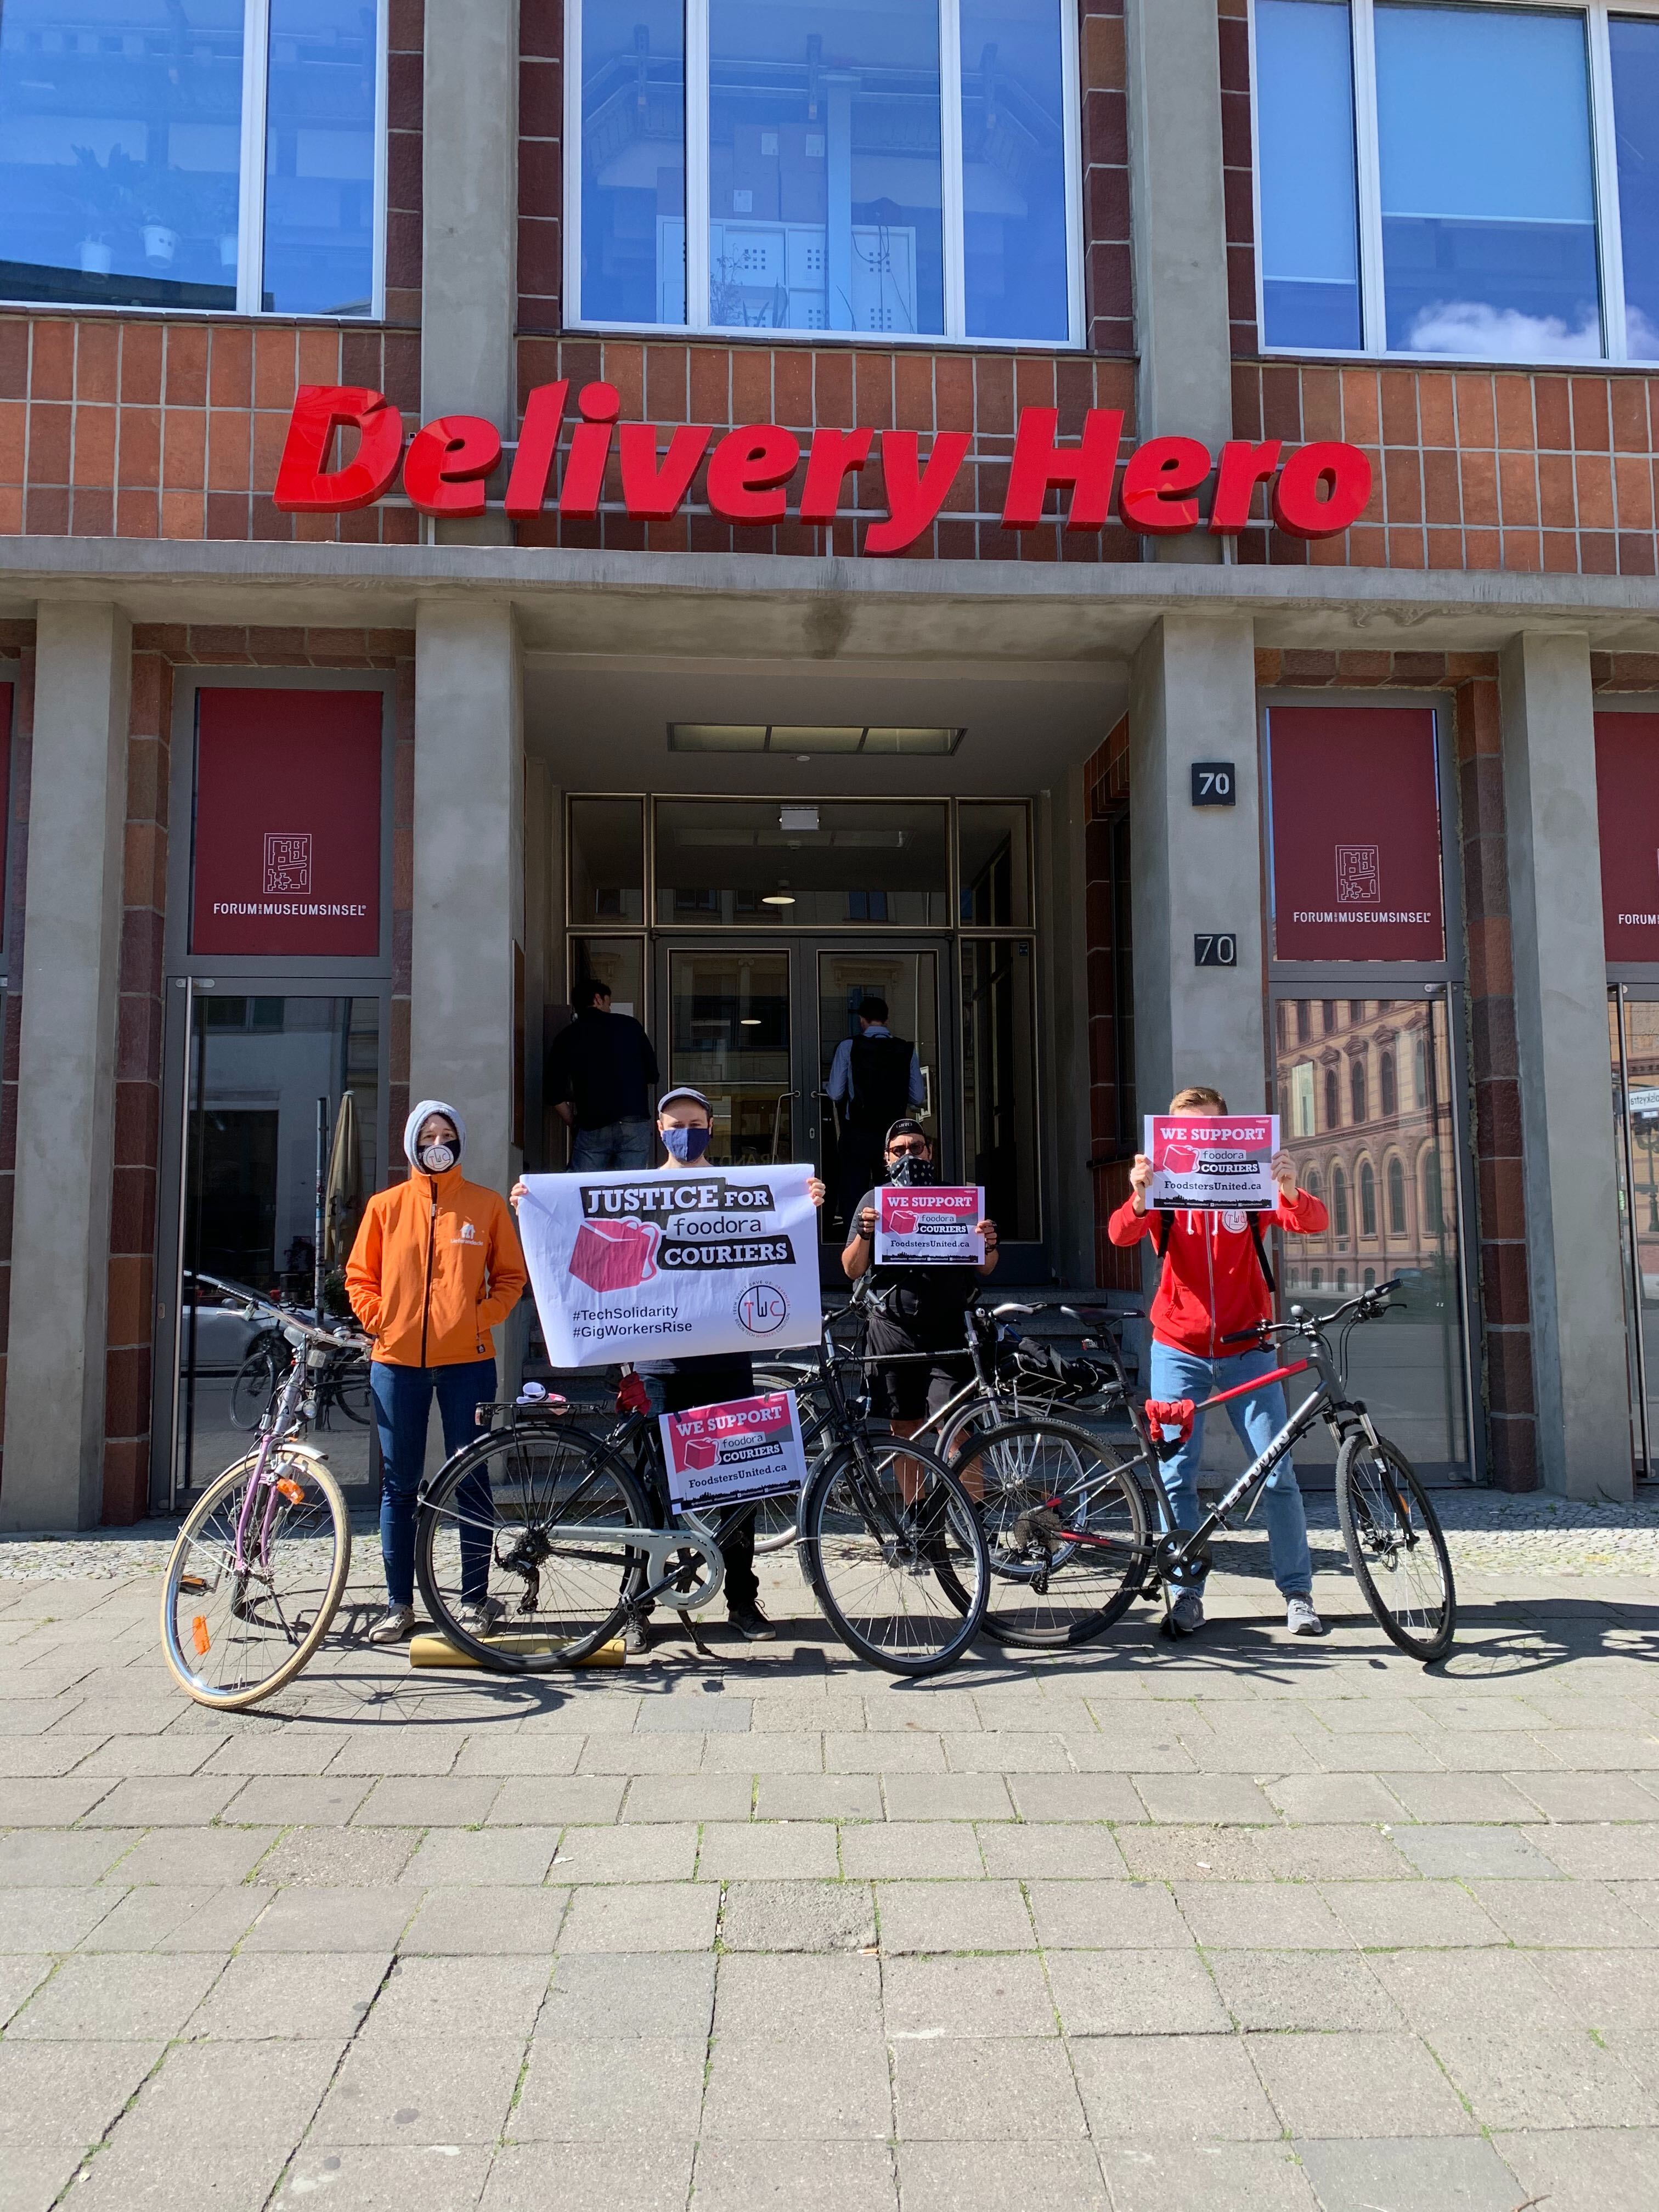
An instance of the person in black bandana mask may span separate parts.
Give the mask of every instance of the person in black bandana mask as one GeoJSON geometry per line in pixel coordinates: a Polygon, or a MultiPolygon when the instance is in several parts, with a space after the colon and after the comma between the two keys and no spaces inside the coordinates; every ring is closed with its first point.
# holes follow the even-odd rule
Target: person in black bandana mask
{"type": "MultiPolygon", "coordinates": [[[[841,1258],[849,1281],[869,1278],[875,1306],[869,1325],[868,1350],[872,1355],[927,1352],[939,1355],[930,1364],[909,1358],[876,1369],[878,1406],[884,1405],[895,1435],[908,1436],[959,1388],[969,1370],[964,1347],[964,1315],[977,1281],[994,1273],[1000,1256],[996,1223],[986,1218],[975,1224],[986,1246],[981,1266],[873,1264],[877,1195],[866,1191],[853,1217],[851,1235],[841,1258]]],[[[932,1185],[939,1181],[931,1143],[920,1122],[908,1117],[893,1122],[885,1137],[886,1181],[897,1185],[932,1185]]]]}

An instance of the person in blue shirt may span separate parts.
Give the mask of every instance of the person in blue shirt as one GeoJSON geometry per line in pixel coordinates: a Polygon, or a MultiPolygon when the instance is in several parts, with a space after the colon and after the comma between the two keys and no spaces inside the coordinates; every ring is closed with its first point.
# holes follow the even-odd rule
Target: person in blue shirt
{"type": "Polygon", "coordinates": [[[890,1031],[888,1004],[878,995],[866,994],[856,1011],[859,1035],[840,1041],[833,1057],[826,1091],[837,1116],[836,1195],[839,1216],[849,1234],[860,1195],[881,1177],[885,1133],[894,1122],[926,1103],[927,1091],[915,1044],[890,1031]]]}

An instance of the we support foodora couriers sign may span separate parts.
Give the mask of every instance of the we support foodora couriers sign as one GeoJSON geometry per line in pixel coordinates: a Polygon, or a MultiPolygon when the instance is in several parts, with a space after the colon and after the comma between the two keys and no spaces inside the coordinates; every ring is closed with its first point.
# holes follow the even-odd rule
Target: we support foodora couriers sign
{"type": "Polygon", "coordinates": [[[785,1493],[805,1486],[805,1462],[794,1393],[783,1390],[662,1416],[659,1422],[671,1502],[677,1507],[785,1493]]]}
{"type": "Polygon", "coordinates": [[[555,1367],[572,1368],[816,1344],[820,1331],[817,1212],[808,1192],[812,1167],[789,1164],[761,1168],[530,1176],[519,1215],[522,1241],[550,1359],[555,1367]]]}

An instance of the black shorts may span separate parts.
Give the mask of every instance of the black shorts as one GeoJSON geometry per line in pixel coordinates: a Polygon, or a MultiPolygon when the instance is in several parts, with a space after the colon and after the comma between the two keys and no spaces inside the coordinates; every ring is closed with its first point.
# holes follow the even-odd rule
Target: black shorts
{"type": "Polygon", "coordinates": [[[879,1313],[871,1316],[866,1347],[870,1353],[931,1353],[932,1358],[908,1358],[899,1364],[876,1365],[872,1377],[872,1397],[877,1412],[891,1419],[916,1419],[938,1412],[972,1376],[972,1359],[963,1346],[960,1326],[954,1336],[941,1340],[932,1330],[919,1333],[879,1313]]]}

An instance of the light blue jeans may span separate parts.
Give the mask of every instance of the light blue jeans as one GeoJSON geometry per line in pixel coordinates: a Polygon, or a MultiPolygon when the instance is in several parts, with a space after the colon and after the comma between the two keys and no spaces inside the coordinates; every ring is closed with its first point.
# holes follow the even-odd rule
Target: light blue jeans
{"type": "Polygon", "coordinates": [[[573,1173],[650,1168],[654,1158],[655,1123],[648,1118],[628,1119],[601,1127],[575,1131],[570,1164],[573,1173]]]}
{"type": "MultiPolygon", "coordinates": [[[[1258,1349],[1213,1361],[1154,1340],[1151,1350],[1149,1396],[1158,1401],[1201,1400],[1270,1371],[1280,1363],[1273,1352],[1258,1349]]],[[[1311,1566],[1303,1500],[1290,1455],[1285,1455],[1267,1479],[1261,1501],[1268,1539],[1270,1570],[1282,1595],[1311,1595],[1311,1566]]],[[[1158,1462],[1173,1520],[1184,1531],[1198,1527],[1200,1517],[1198,1480],[1206,1416],[1198,1413],[1188,1440],[1170,1457],[1158,1462]]],[[[1250,1458],[1258,1456],[1289,1418],[1283,1385],[1275,1382],[1229,1401],[1224,1409],[1250,1458]]]]}

